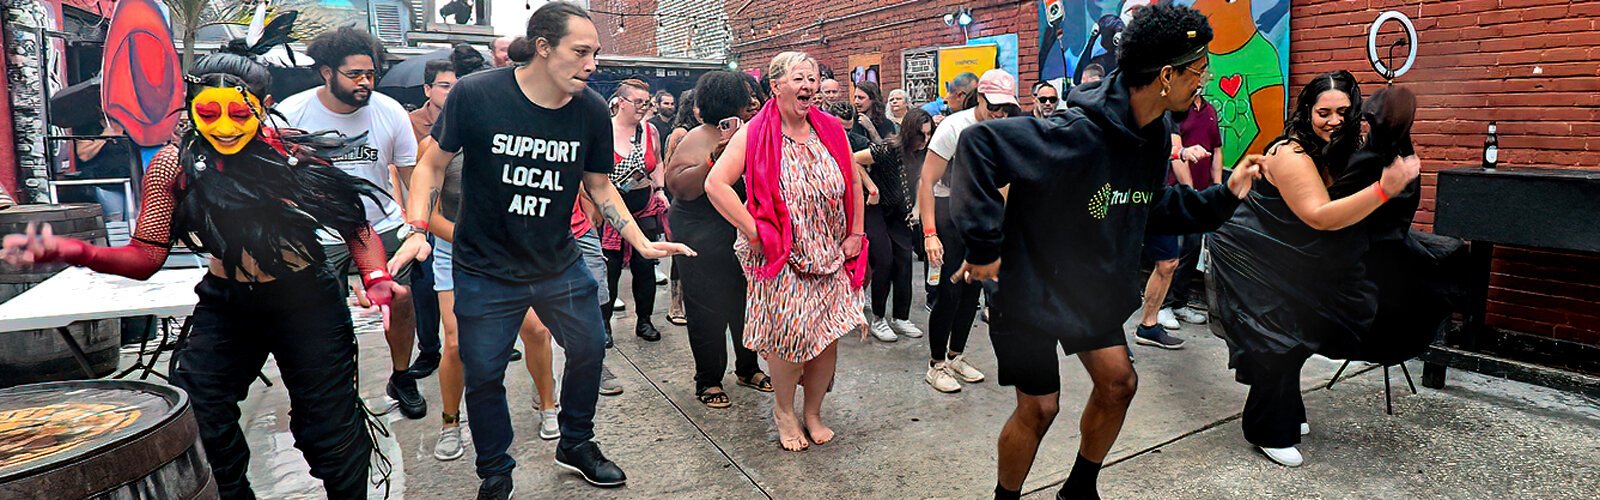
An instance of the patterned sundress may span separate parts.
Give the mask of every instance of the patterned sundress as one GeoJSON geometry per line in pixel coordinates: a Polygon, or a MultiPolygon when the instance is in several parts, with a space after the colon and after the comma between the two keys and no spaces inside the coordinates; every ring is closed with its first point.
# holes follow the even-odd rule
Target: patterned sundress
{"type": "Polygon", "coordinates": [[[788,262],[774,279],[757,279],[752,271],[766,262],[759,249],[752,249],[744,235],[740,234],[735,243],[735,250],[747,277],[747,309],[744,341],[745,347],[765,355],[774,355],[789,362],[802,363],[817,356],[836,340],[867,324],[861,307],[862,291],[851,286],[849,274],[844,269],[846,258],[841,244],[850,233],[845,213],[846,184],[838,166],[820,139],[813,134],[804,144],[785,137],[782,154],[781,192],[791,217],[794,239],[788,262]]]}

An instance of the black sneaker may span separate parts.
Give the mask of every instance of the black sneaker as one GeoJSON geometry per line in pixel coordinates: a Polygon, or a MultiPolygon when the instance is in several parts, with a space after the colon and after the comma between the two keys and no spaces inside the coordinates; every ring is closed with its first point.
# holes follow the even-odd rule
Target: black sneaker
{"type": "Polygon", "coordinates": [[[479,500],[503,500],[511,498],[515,491],[514,485],[510,475],[498,475],[485,478],[481,483],[477,498],[479,500]]]}
{"type": "Polygon", "coordinates": [[[636,335],[645,340],[651,342],[656,342],[661,340],[661,334],[653,325],[653,324],[647,321],[640,321],[636,327],[636,335]]]}
{"type": "Polygon", "coordinates": [[[407,371],[412,377],[418,379],[425,378],[432,375],[439,367],[442,356],[440,353],[421,352],[412,364],[407,371]]]}
{"type": "Polygon", "coordinates": [[[605,342],[604,347],[607,349],[614,348],[614,343],[612,329],[610,322],[606,320],[605,325],[605,342]]]}
{"type": "Polygon", "coordinates": [[[397,401],[402,415],[409,419],[421,419],[427,414],[426,401],[420,393],[417,387],[415,378],[404,372],[396,372],[391,377],[386,390],[388,396],[397,401]]]}
{"type": "Polygon", "coordinates": [[[1136,329],[1136,343],[1143,345],[1147,345],[1172,350],[1182,349],[1184,341],[1169,334],[1160,324],[1155,325],[1139,325],[1136,329]]]}
{"type": "Polygon", "coordinates": [[[508,359],[508,362],[515,362],[523,360],[523,353],[517,349],[513,349],[508,359]]]}
{"type": "Polygon", "coordinates": [[[626,481],[626,477],[622,470],[611,461],[605,458],[597,444],[591,441],[586,441],[570,448],[558,446],[555,459],[556,465],[565,469],[579,473],[585,481],[595,486],[604,487],[614,487],[623,485],[626,481]]]}

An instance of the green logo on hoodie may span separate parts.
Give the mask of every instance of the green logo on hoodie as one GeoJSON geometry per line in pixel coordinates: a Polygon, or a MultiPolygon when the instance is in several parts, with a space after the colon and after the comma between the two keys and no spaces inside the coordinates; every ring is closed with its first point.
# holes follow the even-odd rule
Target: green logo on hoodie
{"type": "Polygon", "coordinates": [[[1154,193],[1150,191],[1137,191],[1131,190],[1117,191],[1108,183],[1100,188],[1088,201],[1088,211],[1090,216],[1097,220],[1107,218],[1110,206],[1128,204],[1150,204],[1153,200],[1154,193]]]}

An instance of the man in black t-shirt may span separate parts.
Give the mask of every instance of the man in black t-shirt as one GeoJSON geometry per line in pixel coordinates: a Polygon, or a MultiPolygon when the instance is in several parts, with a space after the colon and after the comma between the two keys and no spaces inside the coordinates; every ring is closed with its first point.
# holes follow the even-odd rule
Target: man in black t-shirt
{"type": "MultiPolygon", "coordinates": [[[[596,30],[585,9],[566,2],[551,2],[538,9],[529,21],[527,36],[512,43],[507,54],[521,65],[476,73],[458,81],[431,132],[438,144],[421,158],[412,180],[408,223],[424,229],[436,202],[444,168],[457,153],[463,155],[462,198],[454,244],[454,273],[461,358],[465,369],[465,400],[477,456],[477,473],[483,479],[479,498],[506,498],[512,490],[511,471],[516,463],[507,452],[513,436],[503,381],[506,363],[523,317],[530,306],[543,319],[566,354],[559,418],[561,433],[555,462],[597,486],[620,486],[627,480],[621,469],[603,456],[594,441],[593,422],[604,355],[605,336],[596,280],[580,260],[569,226],[581,182],[605,218],[644,257],[654,259],[693,252],[681,244],[648,241],[638,228],[607,176],[612,168],[612,134],[608,105],[587,86],[600,46],[596,30]]],[[[423,257],[428,247],[420,234],[408,238],[396,259],[423,257]]]]}

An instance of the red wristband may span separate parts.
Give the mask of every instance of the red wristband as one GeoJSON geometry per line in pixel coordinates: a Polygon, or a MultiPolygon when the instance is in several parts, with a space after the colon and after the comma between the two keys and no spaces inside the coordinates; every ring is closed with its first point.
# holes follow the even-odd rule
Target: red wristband
{"type": "Polygon", "coordinates": [[[429,222],[422,220],[413,220],[407,222],[408,225],[413,226],[417,230],[424,233],[428,231],[429,227],[429,222]]]}
{"type": "Polygon", "coordinates": [[[363,286],[365,289],[369,289],[378,284],[385,281],[393,281],[392,276],[385,270],[374,270],[363,274],[362,277],[363,286]]]}
{"type": "Polygon", "coordinates": [[[932,227],[928,227],[924,229],[924,236],[927,237],[932,236],[936,236],[937,232],[936,228],[932,227]]]}
{"type": "Polygon", "coordinates": [[[1391,199],[1390,195],[1385,192],[1380,183],[1374,183],[1373,188],[1381,202],[1385,203],[1391,199]]]}

